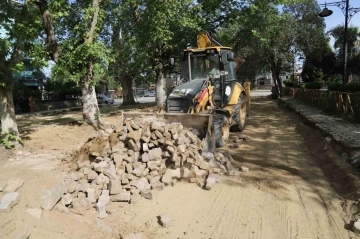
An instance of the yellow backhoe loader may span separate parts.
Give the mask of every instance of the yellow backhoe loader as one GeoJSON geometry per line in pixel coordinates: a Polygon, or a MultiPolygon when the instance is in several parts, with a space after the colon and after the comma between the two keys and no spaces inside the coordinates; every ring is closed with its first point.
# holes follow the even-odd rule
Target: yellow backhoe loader
{"type": "MultiPolygon", "coordinates": [[[[247,107],[246,101],[248,97],[244,87],[236,80],[236,73],[245,59],[235,58],[232,48],[223,46],[210,37],[210,36],[205,30],[197,36],[197,48],[188,48],[184,50],[181,68],[181,77],[182,84],[174,88],[170,95],[167,98],[165,108],[166,113],[148,113],[124,112],[124,118],[139,117],[145,117],[167,122],[167,123],[178,122],[182,123],[186,127],[196,129],[200,138],[204,140],[203,151],[214,152],[216,147],[224,147],[229,138],[230,131],[241,132],[246,125],[247,107]]],[[[170,58],[170,62],[174,65],[174,58],[170,58]]]]}

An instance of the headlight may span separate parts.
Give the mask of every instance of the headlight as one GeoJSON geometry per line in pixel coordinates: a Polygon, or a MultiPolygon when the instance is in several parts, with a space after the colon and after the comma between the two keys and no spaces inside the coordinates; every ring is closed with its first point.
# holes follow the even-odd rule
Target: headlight
{"type": "Polygon", "coordinates": [[[231,87],[230,86],[226,86],[225,93],[227,96],[230,96],[231,92],[231,87]]]}

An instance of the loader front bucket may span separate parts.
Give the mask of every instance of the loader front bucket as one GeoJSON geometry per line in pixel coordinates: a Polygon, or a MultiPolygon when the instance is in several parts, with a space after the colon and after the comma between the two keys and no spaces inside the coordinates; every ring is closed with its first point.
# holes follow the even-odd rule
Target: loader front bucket
{"type": "Polygon", "coordinates": [[[213,115],[209,114],[196,114],[174,113],[157,113],[135,112],[122,112],[124,119],[129,118],[142,118],[150,122],[155,121],[159,121],[167,123],[181,123],[184,127],[194,129],[198,132],[198,136],[203,142],[203,147],[202,152],[208,152],[215,153],[215,136],[213,119],[213,115]]]}

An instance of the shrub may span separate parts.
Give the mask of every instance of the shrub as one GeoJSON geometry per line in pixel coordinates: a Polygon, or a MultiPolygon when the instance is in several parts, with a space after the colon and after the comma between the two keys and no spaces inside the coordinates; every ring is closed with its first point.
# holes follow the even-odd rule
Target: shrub
{"type": "Polygon", "coordinates": [[[315,82],[309,82],[305,84],[305,88],[308,89],[320,89],[322,88],[322,84],[323,83],[319,82],[313,81],[315,82]]]}
{"type": "Polygon", "coordinates": [[[298,84],[299,83],[294,83],[294,87],[297,88],[303,88],[306,86],[302,83],[298,84]]]}
{"type": "Polygon", "coordinates": [[[284,80],[283,83],[286,87],[294,87],[295,85],[293,81],[289,80],[284,80]]]}
{"type": "Polygon", "coordinates": [[[360,82],[352,82],[345,85],[345,90],[348,92],[355,92],[360,91],[360,82]]]}
{"type": "Polygon", "coordinates": [[[345,90],[345,88],[343,84],[339,82],[332,82],[334,83],[330,83],[328,86],[328,90],[333,91],[339,91],[344,92],[345,90]]]}

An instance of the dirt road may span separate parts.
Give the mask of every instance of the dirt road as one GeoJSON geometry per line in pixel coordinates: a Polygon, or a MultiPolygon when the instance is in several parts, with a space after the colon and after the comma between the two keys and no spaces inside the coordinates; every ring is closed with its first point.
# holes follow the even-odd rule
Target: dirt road
{"type": "MultiPolygon", "coordinates": [[[[12,218],[18,223],[25,222],[33,227],[31,238],[121,238],[118,236],[136,232],[143,233],[144,238],[210,238],[214,239],[262,238],[268,239],[277,238],[357,238],[355,234],[345,228],[358,210],[354,203],[358,198],[359,181],[357,173],[341,160],[340,156],[330,143],[326,142],[321,134],[302,124],[295,114],[278,107],[276,103],[264,98],[259,98],[252,102],[252,116],[246,129],[247,140],[236,150],[227,148],[223,150],[232,152],[238,165],[250,167],[250,172],[244,173],[239,177],[226,177],[210,191],[203,190],[193,184],[179,183],[156,193],[153,200],[142,200],[135,205],[121,204],[113,204],[109,209],[112,215],[99,222],[95,210],[89,210],[85,215],[67,214],[56,212],[43,212],[42,220],[34,219],[25,213],[26,207],[39,207],[41,192],[44,186],[56,180],[56,169],[46,169],[44,162],[56,163],[64,151],[77,148],[73,137],[80,134],[78,140],[84,140],[93,133],[91,127],[81,126],[46,126],[29,135],[30,139],[22,154],[10,162],[6,158],[2,158],[0,181],[13,177],[22,177],[27,181],[20,192],[24,196],[18,205],[8,214],[0,214],[0,235],[6,235],[8,228],[3,226],[7,219],[12,218]],[[173,218],[173,227],[161,228],[156,217],[164,213],[173,218]],[[31,164],[28,160],[39,161],[31,164]],[[31,150],[31,158],[27,153],[31,150]]],[[[232,134],[233,139],[238,135],[232,134]]]]}

